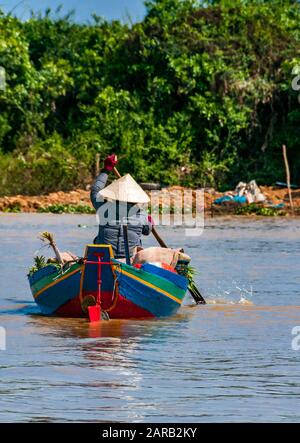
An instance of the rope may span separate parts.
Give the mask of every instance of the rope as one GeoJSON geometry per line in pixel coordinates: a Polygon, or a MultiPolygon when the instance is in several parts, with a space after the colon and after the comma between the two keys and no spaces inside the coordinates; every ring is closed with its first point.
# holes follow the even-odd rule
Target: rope
{"type": "MultiPolygon", "coordinates": [[[[104,310],[107,312],[109,312],[112,310],[116,307],[119,297],[119,293],[118,289],[116,292],[116,290],[118,286],[119,277],[116,276],[114,280],[114,284],[112,298],[112,303],[110,307],[104,310]]],[[[112,266],[115,266],[120,268],[122,267],[118,264],[112,264],[112,266]]],[[[119,269],[119,271],[121,275],[121,271],[119,269]]]]}

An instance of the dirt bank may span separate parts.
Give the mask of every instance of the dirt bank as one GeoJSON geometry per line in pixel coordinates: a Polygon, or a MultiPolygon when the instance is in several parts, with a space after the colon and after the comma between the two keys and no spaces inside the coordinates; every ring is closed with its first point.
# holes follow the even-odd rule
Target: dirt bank
{"type": "MultiPolygon", "coordinates": [[[[51,213],[57,209],[63,212],[63,206],[72,206],[75,208],[79,206],[83,212],[92,212],[92,207],[89,196],[89,190],[79,189],[68,192],[57,192],[41,196],[29,196],[19,195],[8,197],[0,197],[0,211],[5,212],[47,212],[48,207],[51,213]],[[59,204],[62,208],[56,208],[59,204]]],[[[206,215],[231,214],[235,212],[237,205],[230,202],[221,206],[213,204],[214,200],[224,194],[211,189],[206,189],[204,195],[206,215]]],[[[276,205],[284,203],[283,211],[289,213],[289,201],[287,189],[283,189],[272,187],[261,186],[262,192],[266,195],[268,203],[264,206],[276,205]]],[[[160,201],[167,197],[171,202],[171,206],[176,207],[182,191],[185,189],[177,185],[172,187],[165,188],[160,191],[155,191],[155,195],[160,201]]],[[[292,193],[296,213],[300,214],[300,190],[294,190],[292,193]]]]}
{"type": "Polygon", "coordinates": [[[57,205],[86,205],[92,207],[89,197],[89,191],[79,189],[68,192],[57,192],[51,193],[47,195],[37,196],[29,196],[19,195],[7,197],[0,197],[0,211],[10,212],[38,212],[42,209],[45,209],[50,206],[57,205]]]}

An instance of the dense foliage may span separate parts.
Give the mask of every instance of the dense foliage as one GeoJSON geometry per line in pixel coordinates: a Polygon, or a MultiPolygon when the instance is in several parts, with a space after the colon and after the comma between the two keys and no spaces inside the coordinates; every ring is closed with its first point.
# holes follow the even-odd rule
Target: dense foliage
{"type": "Polygon", "coordinates": [[[115,152],[119,155],[121,172],[130,172],[138,179],[198,186],[229,186],[253,178],[266,184],[285,179],[281,148],[282,143],[287,144],[293,182],[299,181],[300,105],[297,92],[290,85],[300,69],[300,7],[298,1],[284,0],[224,0],[203,2],[191,0],[146,0],[147,14],[142,22],[131,25],[107,21],[95,16],[90,24],[76,24],[71,19],[49,11],[24,22],[0,13],[0,65],[6,70],[6,90],[0,90],[0,194],[25,193],[44,193],[58,189],[65,190],[87,183],[93,174],[96,152],[103,158],[107,153],[115,152]]]}

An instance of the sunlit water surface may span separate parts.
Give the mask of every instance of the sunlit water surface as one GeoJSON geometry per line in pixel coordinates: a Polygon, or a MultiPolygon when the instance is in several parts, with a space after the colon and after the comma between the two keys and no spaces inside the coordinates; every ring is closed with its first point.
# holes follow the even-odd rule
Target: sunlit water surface
{"type": "MultiPolygon", "coordinates": [[[[193,265],[198,271],[197,282],[209,302],[207,306],[195,306],[189,297],[178,316],[164,320],[148,321],[110,321],[91,326],[86,320],[49,318],[40,316],[31,296],[26,277],[33,255],[41,248],[37,234],[45,229],[55,233],[59,247],[82,255],[85,243],[90,243],[96,231],[94,216],[19,215],[0,215],[0,243],[1,247],[0,270],[0,326],[7,330],[7,350],[0,352],[0,421],[64,421],[181,422],[300,421],[300,352],[292,349],[292,328],[300,324],[300,224],[298,220],[280,219],[246,220],[215,219],[207,221],[204,234],[200,237],[185,237],[183,228],[159,229],[170,246],[184,246],[192,257],[193,265]]],[[[147,238],[143,245],[154,245],[153,238],[147,238]]],[[[38,254],[49,254],[43,248],[38,254]]]]}

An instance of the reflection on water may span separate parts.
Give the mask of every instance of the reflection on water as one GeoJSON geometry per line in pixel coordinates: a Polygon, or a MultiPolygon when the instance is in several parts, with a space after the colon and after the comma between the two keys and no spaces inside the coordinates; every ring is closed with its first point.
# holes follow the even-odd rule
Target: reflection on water
{"type": "MultiPolygon", "coordinates": [[[[245,221],[225,220],[210,221],[204,236],[197,239],[185,238],[185,247],[192,255],[193,265],[198,271],[198,283],[209,302],[207,306],[195,306],[189,297],[178,315],[169,319],[141,321],[125,320],[112,320],[90,325],[85,319],[63,319],[38,316],[38,309],[32,301],[25,276],[31,261],[31,256],[39,245],[35,235],[46,228],[56,233],[58,245],[82,255],[83,245],[89,242],[95,230],[93,216],[6,215],[0,217],[1,258],[0,269],[0,296],[1,301],[0,326],[5,326],[7,331],[7,352],[0,351],[0,421],[165,421],[169,422],[208,421],[300,421],[299,400],[300,392],[299,363],[300,353],[291,349],[291,329],[300,323],[299,290],[299,226],[296,220],[245,221]],[[77,228],[79,223],[89,226],[83,230],[77,228]]],[[[167,242],[173,246],[183,239],[179,229],[163,232],[167,242]]],[[[145,244],[152,244],[150,237],[145,244]]]]}

